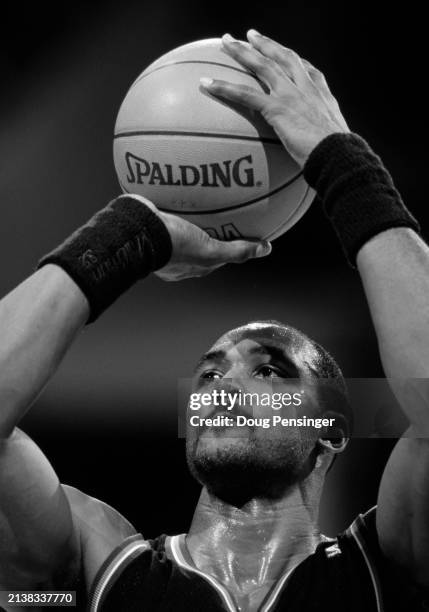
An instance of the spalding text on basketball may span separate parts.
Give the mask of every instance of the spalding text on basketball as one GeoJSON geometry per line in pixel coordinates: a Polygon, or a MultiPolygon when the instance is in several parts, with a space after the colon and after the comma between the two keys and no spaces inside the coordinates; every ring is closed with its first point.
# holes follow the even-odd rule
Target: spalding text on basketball
{"type": "Polygon", "coordinates": [[[218,163],[201,164],[197,166],[191,165],[180,165],[164,164],[146,160],[127,151],[125,158],[128,170],[127,181],[132,184],[141,184],[173,186],[177,185],[188,186],[217,187],[230,187],[235,184],[242,187],[255,187],[255,182],[252,155],[247,155],[234,160],[228,160],[218,163]]]}

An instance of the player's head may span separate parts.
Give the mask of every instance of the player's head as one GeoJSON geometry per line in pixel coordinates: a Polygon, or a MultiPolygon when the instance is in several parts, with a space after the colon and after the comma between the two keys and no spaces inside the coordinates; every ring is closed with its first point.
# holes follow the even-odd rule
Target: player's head
{"type": "MultiPolygon", "coordinates": [[[[270,320],[252,322],[229,331],[219,338],[198,362],[193,379],[193,409],[188,405],[187,462],[193,475],[219,497],[235,502],[253,497],[279,497],[292,485],[302,481],[315,470],[323,477],[336,454],[344,449],[352,427],[352,419],[345,382],[338,365],[325,349],[298,330],[282,323],[270,320]],[[204,418],[227,417],[216,426],[191,426],[190,416],[204,418]],[[330,428],[323,425],[321,418],[330,419],[330,428]],[[308,418],[315,419],[309,427],[308,418]],[[203,403],[203,394],[209,394],[203,403]]],[[[202,422],[193,418],[193,423],[202,422]]]]}

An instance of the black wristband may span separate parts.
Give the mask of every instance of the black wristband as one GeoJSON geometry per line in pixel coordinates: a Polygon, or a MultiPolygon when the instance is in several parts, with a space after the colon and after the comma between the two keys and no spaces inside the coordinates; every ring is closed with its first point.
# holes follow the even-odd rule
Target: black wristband
{"type": "Polygon", "coordinates": [[[172,247],[170,235],[164,223],[151,209],[139,200],[130,196],[120,196],[96,214],[83,226],[76,231],[62,244],[40,260],[37,269],[49,263],[62,267],[76,283],[88,299],[90,307],[90,316],[87,323],[91,323],[124,292],[139,279],[164,266],[171,257],[172,247]]]}
{"type": "Polygon", "coordinates": [[[384,230],[395,227],[409,227],[420,233],[419,224],[407,209],[394,185],[393,180],[380,159],[360,136],[353,134],[336,133],[328,136],[319,143],[311,153],[304,167],[304,177],[310,186],[314,188],[323,202],[324,211],[331,222],[350,264],[355,267],[356,256],[361,247],[371,238],[384,230]]]}

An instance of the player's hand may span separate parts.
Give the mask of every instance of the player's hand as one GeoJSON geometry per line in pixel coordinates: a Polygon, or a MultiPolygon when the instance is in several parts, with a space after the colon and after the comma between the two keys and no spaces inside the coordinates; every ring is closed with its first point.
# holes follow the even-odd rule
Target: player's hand
{"type": "Polygon", "coordinates": [[[195,225],[175,215],[159,211],[153,203],[142,197],[132,194],[139,199],[153,210],[162,220],[166,226],[172,241],[172,255],[167,265],[154,273],[165,281],[177,281],[188,278],[204,276],[227,263],[241,263],[253,258],[267,256],[271,251],[271,244],[266,241],[254,241],[244,240],[222,241],[212,238],[204,231],[195,225]]]}
{"type": "Polygon", "coordinates": [[[334,132],[350,132],[336,100],[330,91],[324,75],[307,61],[299,57],[297,53],[252,30],[247,33],[249,44],[234,40],[229,34],[222,38],[225,51],[262,81],[268,89],[268,93],[248,86],[233,84],[225,81],[202,78],[201,83],[209,93],[260,112],[266,121],[272,126],[287,150],[300,166],[303,166],[310,153],[322,139],[334,132]]]}

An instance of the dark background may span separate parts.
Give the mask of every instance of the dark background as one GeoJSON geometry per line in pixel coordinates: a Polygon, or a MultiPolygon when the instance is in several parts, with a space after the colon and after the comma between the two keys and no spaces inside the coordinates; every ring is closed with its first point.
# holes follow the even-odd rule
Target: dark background
{"type": "MultiPolygon", "coordinates": [[[[11,5],[3,15],[1,40],[0,191],[0,292],[4,294],[31,272],[40,257],[119,192],[112,161],[112,135],[116,114],[126,91],[137,75],[158,56],[181,44],[229,32],[242,39],[250,26],[293,48],[324,71],[351,128],[365,137],[382,157],[406,201],[427,232],[423,127],[426,112],[422,90],[426,79],[423,46],[426,38],[419,23],[426,23],[413,4],[390,6],[374,3],[312,3],[169,2],[107,2],[11,5]]],[[[196,359],[224,330],[254,318],[279,318],[303,330],[332,351],[348,377],[382,377],[375,338],[358,274],[347,266],[336,240],[317,204],[290,232],[275,242],[271,258],[225,268],[206,278],[169,285],[154,277],[141,282],[80,336],[56,375],[25,420],[23,427],[40,444],[63,480],[115,506],[147,536],[187,531],[199,490],[186,471],[183,440],[177,440],[176,379],[189,375],[196,359]]],[[[350,448],[329,475],[321,511],[321,528],[330,535],[345,527],[357,513],[374,504],[381,471],[393,441],[352,440],[350,448]]]]}

